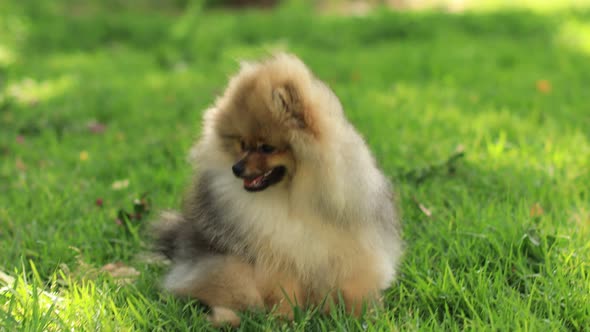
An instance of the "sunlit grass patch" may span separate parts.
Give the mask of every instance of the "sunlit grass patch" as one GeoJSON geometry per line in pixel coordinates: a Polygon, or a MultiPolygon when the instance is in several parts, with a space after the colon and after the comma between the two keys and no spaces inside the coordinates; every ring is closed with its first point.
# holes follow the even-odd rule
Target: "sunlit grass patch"
{"type": "Polygon", "coordinates": [[[21,81],[10,84],[5,89],[3,98],[9,98],[14,100],[18,103],[22,105],[39,103],[61,95],[66,92],[76,83],[74,78],[70,76],[63,76],[55,79],[39,82],[31,78],[25,78],[21,81]]]}
{"type": "Polygon", "coordinates": [[[563,0],[559,1],[545,0],[525,0],[521,1],[499,0],[479,0],[477,1],[467,1],[469,7],[478,10],[495,10],[518,9],[534,10],[535,11],[549,13],[566,9],[582,9],[590,7],[590,1],[586,0],[563,0]]]}
{"type": "Polygon", "coordinates": [[[565,45],[570,47],[575,50],[582,52],[587,55],[590,55],[590,23],[586,20],[578,19],[574,18],[570,18],[564,22],[559,29],[557,37],[558,42],[564,43],[565,45]]]}
{"type": "Polygon", "coordinates": [[[48,282],[43,282],[32,263],[31,266],[31,273],[22,274],[15,278],[7,277],[3,278],[4,284],[0,291],[0,311],[5,327],[11,326],[13,329],[39,331],[55,331],[74,330],[126,328],[126,322],[119,317],[118,310],[109,298],[106,293],[97,288],[93,280],[82,283],[74,283],[61,272],[53,274],[48,282]]]}

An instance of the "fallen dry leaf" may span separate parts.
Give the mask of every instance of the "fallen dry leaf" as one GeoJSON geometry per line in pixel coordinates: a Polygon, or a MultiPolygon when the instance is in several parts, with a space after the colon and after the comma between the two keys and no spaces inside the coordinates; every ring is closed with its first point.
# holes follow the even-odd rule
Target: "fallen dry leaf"
{"type": "Polygon", "coordinates": [[[61,279],[60,283],[67,284],[72,281],[74,282],[86,280],[95,280],[101,272],[98,268],[86,262],[80,249],[75,247],[70,246],[69,248],[77,253],[76,256],[76,261],[75,268],[72,270],[70,267],[63,263],[59,265],[60,269],[59,278],[61,279]]]}
{"type": "Polygon", "coordinates": [[[413,197],[413,200],[417,205],[422,212],[429,218],[433,217],[432,216],[432,212],[416,199],[416,197],[413,197]]]}
{"type": "Polygon", "coordinates": [[[92,121],[87,124],[87,126],[88,130],[93,133],[95,134],[99,134],[104,132],[106,128],[106,125],[103,124],[96,121],[92,121]]]}
{"type": "Polygon", "coordinates": [[[15,280],[14,278],[8,275],[1,271],[0,272],[0,282],[5,283],[3,284],[8,285],[10,286],[14,284],[15,280]]]}
{"type": "Polygon", "coordinates": [[[79,153],[79,157],[80,161],[87,161],[89,158],[89,154],[88,152],[84,150],[79,153]]]}
{"type": "Polygon", "coordinates": [[[124,179],[122,180],[118,180],[112,183],[111,187],[114,190],[120,190],[128,187],[129,185],[129,181],[128,179],[124,179]]]}
{"type": "Polygon", "coordinates": [[[25,172],[27,168],[26,164],[23,162],[21,158],[17,157],[15,163],[15,167],[19,170],[25,172]]]}
{"type": "Polygon", "coordinates": [[[422,204],[420,203],[418,203],[419,208],[427,217],[431,218],[432,216],[432,215],[431,211],[422,204]]]}
{"type": "Polygon", "coordinates": [[[546,94],[550,93],[552,89],[551,83],[547,80],[543,79],[542,80],[538,80],[536,83],[536,87],[539,92],[546,94]]]}
{"type": "Polygon", "coordinates": [[[135,255],[134,260],[135,260],[142,263],[153,265],[169,265],[171,262],[162,254],[151,251],[147,251],[149,252],[141,252],[135,255]]]}
{"type": "Polygon", "coordinates": [[[538,202],[534,204],[533,204],[530,209],[530,216],[533,217],[539,217],[543,215],[544,213],[544,211],[540,204],[538,202]]]}
{"type": "Polygon", "coordinates": [[[135,268],[128,266],[121,262],[114,263],[109,263],[105,265],[100,270],[107,273],[112,277],[119,283],[123,284],[127,284],[132,282],[141,274],[135,268]]]}

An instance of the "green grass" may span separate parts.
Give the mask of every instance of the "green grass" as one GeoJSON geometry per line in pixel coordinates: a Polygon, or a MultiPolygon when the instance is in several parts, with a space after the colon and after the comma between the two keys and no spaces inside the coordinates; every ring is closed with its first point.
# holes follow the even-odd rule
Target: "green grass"
{"type": "Polygon", "coordinates": [[[67,7],[60,2],[40,2],[29,5],[15,0],[0,2],[0,270],[9,276],[0,276],[0,331],[93,330],[201,330],[206,327],[203,310],[193,301],[173,298],[157,289],[164,267],[141,258],[148,245],[141,232],[154,213],[126,228],[115,221],[119,210],[132,211],[134,199],[147,192],[152,211],[178,206],[191,171],[184,158],[200,129],[201,112],[223,88],[228,76],[237,69],[237,58],[256,58],[278,48],[299,54],[339,95],[349,118],[365,136],[380,163],[400,192],[407,252],[399,279],[386,294],[387,309],[363,323],[336,312],[328,318],[300,311],[293,324],[285,324],[259,313],[244,314],[242,330],[391,330],[478,330],[584,331],[590,323],[590,85],[590,11],[501,9],[452,15],[434,12],[396,13],[378,11],[366,17],[309,16],[300,9],[279,8],[271,12],[235,12],[141,8],[135,11],[95,5],[67,7]],[[99,271],[105,264],[119,261],[141,272],[134,282],[125,285],[99,271]],[[465,156],[445,165],[458,146],[464,147],[465,156]],[[95,134],[87,126],[94,121],[107,127],[95,134]],[[113,190],[114,181],[128,180],[129,186],[113,190]]]}

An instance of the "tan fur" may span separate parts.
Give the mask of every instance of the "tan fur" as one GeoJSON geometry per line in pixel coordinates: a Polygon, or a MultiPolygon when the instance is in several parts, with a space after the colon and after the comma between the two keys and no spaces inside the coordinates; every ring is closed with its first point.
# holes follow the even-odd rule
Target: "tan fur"
{"type": "Polygon", "coordinates": [[[214,327],[221,327],[225,325],[229,325],[233,327],[238,327],[241,321],[240,317],[232,310],[224,307],[212,307],[210,315],[209,314],[208,319],[214,327]]]}
{"type": "Polygon", "coordinates": [[[204,115],[203,134],[190,153],[198,179],[193,185],[196,194],[187,198],[183,215],[184,223],[177,227],[178,238],[173,247],[179,254],[165,283],[166,288],[177,294],[193,296],[212,306],[239,311],[249,308],[276,308],[279,314],[292,318],[291,303],[305,306],[321,304],[326,297],[335,300],[342,298],[346,308],[351,314],[360,315],[362,305],[379,306],[381,291],[390,286],[395,276],[402,249],[398,219],[389,182],[379,169],[363,139],[346,119],[339,101],[332,91],[314,76],[300,60],[291,55],[281,54],[259,63],[245,64],[237,75],[232,78],[225,92],[204,115]],[[261,191],[252,193],[244,190],[242,180],[232,175],[232,165],[243,160],[245,176],[256,176],[282,165],[286,170],[286,176],[279,182],[261,191]],[[193,252],[183,247],[191,247],[191,231],[206,245],[193,252]],[[260,153],[262,143],[277,148],[273,153],[260,153]]]}
{"type": "Polygon", "coordinates": [[[175,294],[192,296],[199,299],[210,306],[230,308],[236,310],[263,308],[264,304],[262,297],[260,295],[254,276],[255,273],[252,265],[245,263],[234,257],[229,256],[211,258],[209,262],[202,262],[206,264],[206,269],[195,270],[188,266],[175,266],[171,273],[166,281],[166,287],[175,294]],[[191,279],[184,282],[178,282],[180,278],[186,277],[191,279]]]}
{"type": "Polygon", "coordinates": [[[265,308],[274,309],[279,316],[289,319],[293,318],[293,306],[306,306],[308,298],[304,285],[297,279],[284,273],[272,273],[259,268],[256,275],[256,278],[260,293],[264,295],[265,308]]]}

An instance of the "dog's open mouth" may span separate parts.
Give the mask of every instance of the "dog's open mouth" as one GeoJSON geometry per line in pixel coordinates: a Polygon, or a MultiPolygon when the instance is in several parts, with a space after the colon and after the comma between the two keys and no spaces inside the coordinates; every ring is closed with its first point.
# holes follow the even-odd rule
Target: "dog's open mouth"
{"type": "Polygon", "coordinates": [[[251,192],[261,191],[272,185],[277,183],[281,181],[284,176],[286,172],[286,168],[282,166],[278,166],[260,175],[253,177],[244,178],[244,189],[251,192]]]}

